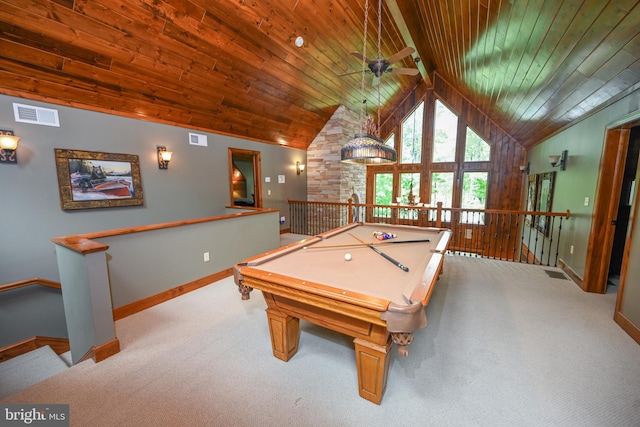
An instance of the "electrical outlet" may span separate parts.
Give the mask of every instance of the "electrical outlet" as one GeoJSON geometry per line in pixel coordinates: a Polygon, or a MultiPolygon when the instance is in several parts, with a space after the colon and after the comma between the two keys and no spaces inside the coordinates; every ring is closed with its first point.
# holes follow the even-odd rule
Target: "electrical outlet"
{"type": "Polygon", "coordinates": [[[204,257],[204,262],[209,262],[210,260],[210,253],[208,252],[204,252],[203,259],[204,257]]]}

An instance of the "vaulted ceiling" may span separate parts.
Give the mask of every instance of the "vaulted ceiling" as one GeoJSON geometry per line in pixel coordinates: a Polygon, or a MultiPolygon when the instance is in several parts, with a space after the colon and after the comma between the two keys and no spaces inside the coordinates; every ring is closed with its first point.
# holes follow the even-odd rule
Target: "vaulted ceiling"
{"type": "MultiPolygon", "coordinates": [[[[365,75],[365,91],[361,90],[363,61],[351,52],[362,52],[366,0],[0,0],[0,93],[241,137],[305,150],[338,106],[343,105],[358,113],[365,99],[367,112],[376,113],[379,97],[383,118],[418,84],[431,85],[435,71],[521,144],[528,148],[575,120],[606,105],[640,87],[640,1],[631,0],[382,0],[381,57],[389,58],[409,45],[417,50],[388,68],[418,68],[418,76],[387,72],[377,79],[370,73],[365,75]],[[294,43],[299,36],[305,40],[300,48],[294,43]]],[[[366,58],[378,58],[378,0],[369,1],[366,58]]]]}

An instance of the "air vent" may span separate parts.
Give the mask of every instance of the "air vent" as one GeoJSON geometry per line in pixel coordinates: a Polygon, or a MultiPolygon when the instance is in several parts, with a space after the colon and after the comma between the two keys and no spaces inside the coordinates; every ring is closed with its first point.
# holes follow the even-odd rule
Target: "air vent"
{"type": "Polygon", "coordinates": [[[60,126],[58,112],[57,110],[14,103],[13,105],[15,118],[15,122],[19,122],[58,127],[60,126]]]}
{"type": "Polygon", "coordinates": [[[561,279],[568,280],[566,276],[561,272],[554,271],[550,270],[544,270],[547,275],[551,278],[557,279],[561,279]]]}
{"type": "Polygon", "coordinates": [[[204,147],[208,146],[207,137],[208,136],[203,134],[189,133],[189,143],[192,145],[204,146],[204,147]]]}

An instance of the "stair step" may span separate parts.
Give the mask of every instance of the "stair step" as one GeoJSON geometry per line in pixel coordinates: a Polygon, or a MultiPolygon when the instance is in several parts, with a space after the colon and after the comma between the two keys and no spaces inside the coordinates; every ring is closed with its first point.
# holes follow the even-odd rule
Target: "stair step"
{"type": "Polygon", "coordinates": [[[14,394],[32,385],[44,380],[65,370],[69,367],[65,361],[52,350],[50,346],[45,346],[6,361],[0,364],[0,400],[12,394],[14,394]]]}

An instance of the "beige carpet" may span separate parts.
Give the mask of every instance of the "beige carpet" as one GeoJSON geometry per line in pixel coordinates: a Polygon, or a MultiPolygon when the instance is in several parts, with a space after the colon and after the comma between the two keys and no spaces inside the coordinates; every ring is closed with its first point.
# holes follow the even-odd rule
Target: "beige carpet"
{"type": "Polygon", "coordinates": [[[638,426],[640,415],[640,347],[612,321],[616,295],[587,295],[569,280],[548,277],[545,271],[555,269],[448,255],[444,273],[427,309],[428,327],[417,333],[407,358],[392,356],[387,391],[379,407],[358,396],[353,346],[349,338],[303,322],[299,351],[287,364],[272,356],[262,296],[254,291],[251,301],[242,301],[231,279],[226,279],[117,322],[117,332],[123,351],[101,363],[85,362],[10,397],[0,403],[69,403],[71,426],[544,426],[638,426]]]}
{"type": "MultiPolygon", "coordinates": [[[[45,379],[55,375],[69,368],[69,365],[48,346],[45,346],[0,363],[0,399],[4,398],[22,390],[45,379]]],[[[0,422],[2,418],[0,415],[0,422]]]]}

